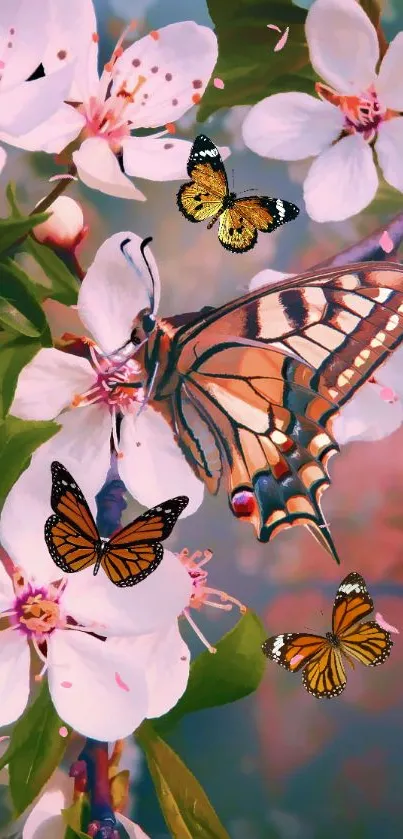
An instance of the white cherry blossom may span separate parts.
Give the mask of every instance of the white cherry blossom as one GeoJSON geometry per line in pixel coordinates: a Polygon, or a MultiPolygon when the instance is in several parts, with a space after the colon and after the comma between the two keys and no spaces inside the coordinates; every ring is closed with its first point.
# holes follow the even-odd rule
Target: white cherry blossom
{"type": "Polygon", "coordinates": [[[316,83],[317,98],[301,92],[280,93],[267,97],[252,108],[242,125],[245,144],[256,153],[273,159],[294,161],[315,156],[304,183],[304,196],[307,212],[317,222],[341,221],[362,211],[374,199],[378,186],[378,177],[374,160],[373,147],[386,182],[403,192],[403,32],[399,33],[390,44],[377,72],[379,47],[376,29],[356,0],[315,0],[308,13],[305,28],[312,66],[325,83],[316,83]]]}

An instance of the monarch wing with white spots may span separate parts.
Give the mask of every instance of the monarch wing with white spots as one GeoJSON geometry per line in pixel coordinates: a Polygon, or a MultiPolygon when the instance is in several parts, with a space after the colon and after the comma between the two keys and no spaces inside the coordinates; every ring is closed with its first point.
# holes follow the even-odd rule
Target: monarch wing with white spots
{"type": "Polygon", "coordinates": [[[351,572],[342,581],[337,591],[334,603],[332,615],[332,630],[334,634],[343,637],[346,632],[354,625],[370,614],[374,610],[373,601],[369,594],[363,577],[358,572],[351,572]]]}
{"type": "MultiPolygon", "coordinates": [[[[403,340],[403,270],[399,264],[381,263],[357,263],[343,268],[321,270],[258,289],[180,327],[175,334],[175,369],[180,373],[181,381],[173,408],[173,428],[180,428],[180,406],[182,395],[208,426],[223,463],[221,480],[225,482],[231,504],[238,493],[249,492],[254,498],[254,508],[241,516],[253,524],[260,541],[267,541],[289,526],[306,525],[325,548],[337,559],[337,554],[320,509],[320,495],[330,483],[327,464],[331,455],[339,450],[332,433],[332,418],[403,340]]],[[[186,426],[186,438],[179,435],[182,448],[198,475],[203,477],[203,459],[187,443],[192,437],[192,424],[186,426]]],[[[207,485],[216,487],[205,467],[204,479],[207,485]]]]}
{"type": "Polygon", "coordinates": [[[262,649],[267,658],[278,663],[279,665],[292,672],[298,671],[304,668],[310,660],[323,653],[329,645],[328,640],[323,636],[306,633],[287,633],[268,638],[262,645],[262,649]]]}
{"type": "Polygon", "coordinates": [[[146,578],[158,567],[163,557],[163,548],[161,544],[171,533],[178,518],[190,500],[185,496],[180,496],[162,503],[149,510],[111,537],[102,558],[101,564],[110,580],[119,587],[133,586],[146,578]]]}
{"type": "Polygon", "coordinates": [[[281,225],[296,218],[299,213],[299,209],[291,203],[280,199],[274,199],[263,196],[237,198],[233,206],[223,212],[220,219],[218,237],[222,245],[230,251],[239,253],[248,251],[256,245],[258,231],[265,232],[272,232],[281,225]]]}

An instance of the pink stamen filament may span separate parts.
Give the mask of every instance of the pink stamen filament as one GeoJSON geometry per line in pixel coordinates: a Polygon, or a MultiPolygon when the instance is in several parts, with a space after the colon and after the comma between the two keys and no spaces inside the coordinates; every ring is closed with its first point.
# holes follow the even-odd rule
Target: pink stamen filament
{"type": "Polygon", "coordinates": [[[188,608],[183,609],[183,615],[187,620],[192,628],[203,644],[208,650],[211,654],[215,654],[218,650],[210,644],[205,637],[201,631],[197,626],[190,614],[188,608]]]}

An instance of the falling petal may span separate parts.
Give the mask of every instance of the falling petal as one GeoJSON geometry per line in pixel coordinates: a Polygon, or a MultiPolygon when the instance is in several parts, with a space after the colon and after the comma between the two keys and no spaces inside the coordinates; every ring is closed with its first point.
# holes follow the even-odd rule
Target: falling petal
{"type": "Polygon", "coordinates": [[[268,28],[276,31],[280,33],[281,33],[281,29],[276,25],[272,24],[268,24],[267,27],[268,28]]]}
{"type": "Polygon", "coordinates": [[[394,244],[388,232],[388,231],[385,230],[382,234],[379,241],[379,244],[382,249],[385,253],[390,253],[394,248],[394,244]]]}
{"type": "Polygon", "coordinates": [[[131,691],[130,690],[129,686],[125,683],[118,672],[115,672],[115,680],[118,687],[127,692],[131,691]]]}
{"type": "Polygon", "coordinates": [[[304,656],[300,654],[295,654],[290,661],[290,667],[292,667],[297,666],[304,657],[304,656]]]}
{"type": "Polygon", "coordinates": [[[382,387],[381,391],[380,392],[380,397],[383,401],[391,403],[395,402],[399,399],[398,398],[395,392],[392,388],[388,387],[382,387]]]}
{"type": "Polygon", "coordinates": [[[225,85],[223,80],[221,78],[217,77],[215,79],[214,77],[213,83],[214,87],[221,90],[224,89],[225,85]]]}
{"type": "Polygon", "coordinates": [[[375,618],[376,622],[386,631],[393,633],[400,634],[398,629],[395,627],[387,623],[381,614],[381,613],[377,612],[375,618]]]}
{"type": "Polygon", "coordinates": [[[59,735],[64,738],[68,736],[68,730],[65,726],[61,726],[59,730],[59,735]]]}
{"type": "Polygon", "coordinates": [[[287,42],[288,38],[289,31],[289,27],[287,27],[283,34],[277,43],[274,48],[274,52],[276,52],[282,50],[287,42]]]}

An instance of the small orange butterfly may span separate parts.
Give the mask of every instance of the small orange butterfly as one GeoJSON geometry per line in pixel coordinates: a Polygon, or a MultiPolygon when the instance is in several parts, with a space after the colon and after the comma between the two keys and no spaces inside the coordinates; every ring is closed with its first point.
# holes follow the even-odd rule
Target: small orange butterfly
{"type": "Polygon", "coordinates": [[[262,645],[263,652],[270,659],[292,672],[302,670],[303,683],[308,692],[318,698],[332,698],[341,694],[347,682],[343,661],[343,656],[354,669],[354,664],[351,657],[368,666],[376,666],[386,661],[390,654],[393,644],[390,633],[373,620],[361,623],[362,619],[373,611],[373,601],[369,594],[363,577],[358,572],[350,572],[341,583],[336,594],[332,616],[332,631],[323,636],[303,633],[289,633],[268,638],[262,645]]]}
{"type": "Polygon", "coordinates": [[[57,566],[65,573],[73,573],[94,565],[94,576],[102,566],[109,579],[117,586],[123,587],[133,586],[145,579],[157,568],[163,557],[163,549],[161,542],[169,536],[178,518],[189,502],[187,496],[179,496],[164,502],[149,510],[113,535],[110,539],[102,539],[83,494],[71,475],[63,465],[56,461],[51,464],[52,480],[51,505],[55,514],[45,522],[45,540],[51,556],[57,566]]]}

